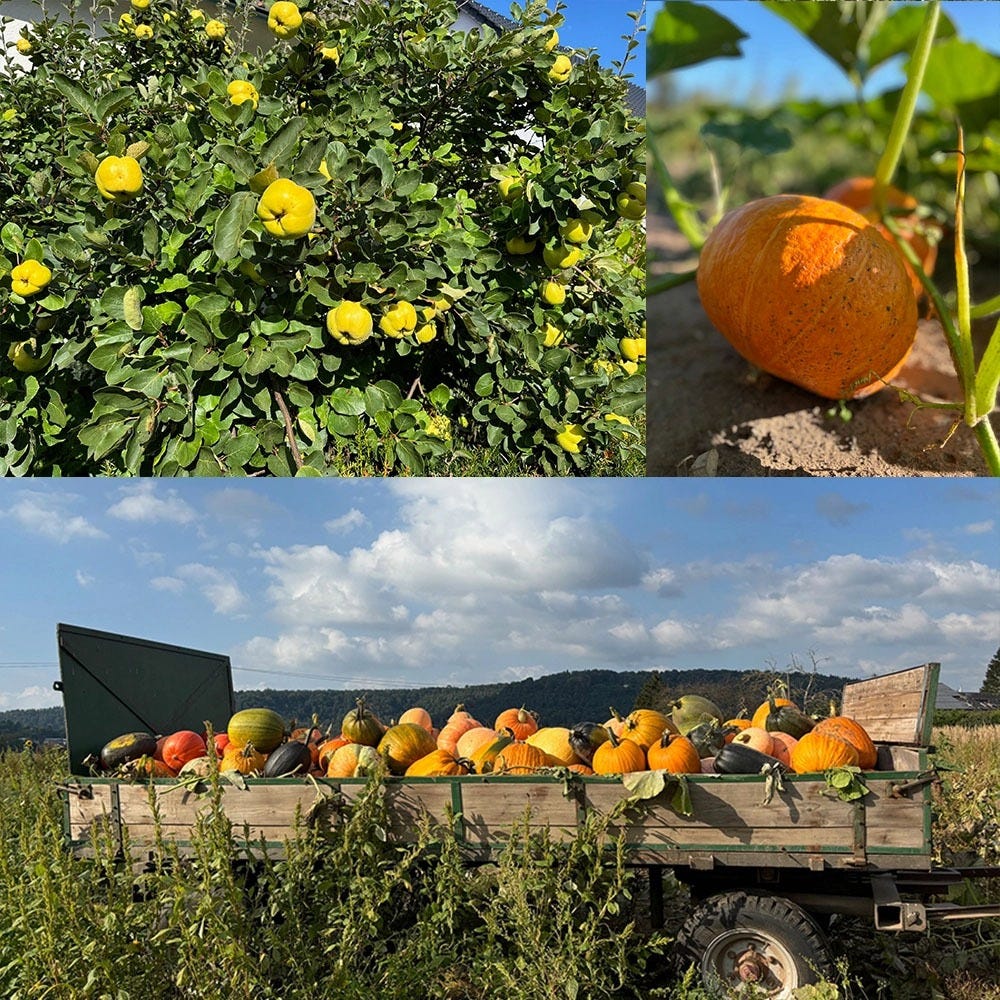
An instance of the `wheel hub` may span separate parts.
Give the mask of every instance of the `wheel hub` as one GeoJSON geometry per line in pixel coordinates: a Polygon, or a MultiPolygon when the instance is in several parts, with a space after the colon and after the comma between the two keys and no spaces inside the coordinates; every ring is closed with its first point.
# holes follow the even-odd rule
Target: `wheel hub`
{"type": "Polygon", "coordinates": [[[761,982],[769,973],[768,966],[762,957],[752,948],[736,958],[736,972],[741,982],[751,983],[761,982]]]}

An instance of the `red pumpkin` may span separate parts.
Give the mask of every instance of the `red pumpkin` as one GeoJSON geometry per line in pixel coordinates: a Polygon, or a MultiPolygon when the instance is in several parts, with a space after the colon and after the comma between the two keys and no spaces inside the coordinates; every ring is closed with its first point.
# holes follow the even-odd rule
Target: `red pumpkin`
{"type": "Polygon", "coordinates": [[[171,734],[163,741],[161,759],[174,773],[178,772],[188,761],[205,755],[207,750],[205,741],[201,735],[191,730],[181,730],[171,734]]]}

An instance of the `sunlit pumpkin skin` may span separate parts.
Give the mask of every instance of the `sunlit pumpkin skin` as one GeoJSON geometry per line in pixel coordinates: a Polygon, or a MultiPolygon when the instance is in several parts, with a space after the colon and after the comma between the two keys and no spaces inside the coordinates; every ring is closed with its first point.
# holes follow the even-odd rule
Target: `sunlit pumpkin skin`
{"type": "Polygon", "coordinates": [[[150,755],[144,755],[126,762],[121,769],[125,774],[139,777],[166,778],[176,777],[177,773],[163,762],[150,755]]]}
{"type": "Polygon", "coordinates": [[[405,710],[399,717],[398,722],[403,723],[413,722],[423,726],[429,733],[434,729],[431,716],[424,708],[417,706],[405,710]]]}
{"type": "Polygon", "coordinates": [[[440,731],[435,741],[438,748],[447,750],[456,754],[458,740],[466,733],[481,727],[481,723],[471,716],[462,716],[451,719],[440,731]]]}
{"type": "Polygon", "coordinates": [[[686,773],[694,774],[701,773],[701,758],[695,745],[686,737],[666,729],[658,741],[648,748],[646,755],[649,768],[655,770],[665,770],[675,774],[686,773]]]}
{"type": "Polygon", "coordinates": [[[285,734],[285,726],[283,718],[272,710],[264,708],[249,708],[237,712],[232,716],[227,727],[230,744],[239,749],[251,743],[261,752],[267,754],[283,741],[285,734]]]}
{"type": "Polygon", "coordinates": [[[750,202],[724,216],[705,242],[699,259],[697,283],[702,304],[709,318],[740,355],[760,369],[829,399],[853,399],[876,392],[900,370],[913,345],[917,323],[917,307],[908,276],[898,253],[869,220],[838,202],[801,195],[779,195],[750,202]]]}
{"type": "Polygon", "coordinates": [[[797,738],[790,734],[780,731],[772,731],[770,734],[772,741],[771,755],[776,757],[779,760],[787,767],[791,767],[790,756],[791,750],[797,742],[797,738]]]}
{"type": "Polygon", "coordinates": [[[425,777],[462,776],[470,773],[470,762],[445,750],[435,749],[411,764],[405,771],[405,777],[425,777]]]}
{"type": "Polygon", "coordinates": [[[771,705],[767,715],[764,728],[771,732],[777,731],[786,732],[798,739],[814,727],[814,722],[794,705],[776,706],[771,705]]]}
{"type": "Polygon", "coordinates": [[[506,775],[529,774],[539,769],[556,766],[560,763],[539,747],[522,741],[515,741],[504,747],[496,757],[494,761],[492,773],[498,775],[506,775]]]}
{"type": "Polygon", "coordinates": [[[352,741],[342,736],[338,736],[326,740],[319,745],[317,765],[325,772],[330,759],[335,751],[342,746],[350,744],[352,741]]]}
{"type": "Polygon", "coordinates": [[[568,770],[584,776],[591,776],[595,774],[593,768],[588,765],[581,762],[568,765],[568,770]]]}
{"type": "Polygon", "coordinates": [[[620,739],[612,733],[607,741],[595,750],[591,766],[597,775],[620,774],[643,771],[648,768],[645,749],[629,739],[625,738],[620,739]]]}
{"type": "Polygon", "coordinates": [[[678,729],[668,717],[657,711],[650,709],[635,709],[626,718],[620,735],[631,740],[646,749],[659,740],[665,732],[677,733],[678,729]]]}
{"type": "Polygon", "coordinates": [[[724,721],[723,726],[726,731],[724,738],[726,743],[731,742],[737,733],[751,726],[752,720],[745,718],[735,718],[724,721]]]}
{"type": "Polygon", "coordinates": [[[326,773],[326,777],[337,778],[343,778],[364,777],[381,764],[381,759],[376,749],[366,744],[348,743],[335,750],[329,758],[326,773]]]}
{"type": "MultiPolygon", "coordinates": [[[[940,235],[940,227],[931,219],[920,219],[916,212],[919,206],[916,199],[893,186],[886,188],[886,204],[888,209],[904,209],[913,214],[892,216],[903,238],[920,261],[925,274],[931,277],[936,262],[937,250],[937,239],[940,235]]],[[[840,203],[856,211],[870,221],[874,222],[881,233],[895,246],[893,239],[887,228],[880,221],[873,202],[874,178],[866,177],[854,177],[842,181],[825,192],[823,197],[840,203]]],[[[909,262],[902,258],[916,298],[920,298],[924,293],[923,285],[909,262]]]]}
{"type": "Polygon", "coordinates": [[[208,776],[211,772],[214,764],[217,765],[217,761],[213,761],[212,757],[206,756],[193,758],[185,763],[178,772],[178,776],[183,778],[192,775],[203,778],[208,776]]]}
{"type": "Polygon", "coordinates": [[[438,748],[431,734],[418,723],[402,723],[388,728],[377,746],[379,754],[386,759],[390,772],[396,775],[403,775],[411,764],[438,748]]]}
{"type": "Polygon", "coordinates": [[[798,774],[823,772],[834,767],[847,766],[858,766],[860,757],[855,747],[846,741],[828,733],[818,732],[814,729],[801,737],[791,751],[789,756],[792,769],[798,774]]]}
{"type": "Polygon", "coordinates": [[[834,716],[822,720],[815,725],[814,731],[831,734],[845,740],[854,746],[858,753],[859,758],[858,765],[864,770],[874,769],[877,762],[877,749],[866,730],[853,719],[845,716],[834,716]]]}
{"type": "Polygon", "coordinates": [[[256,748],[252,742],[241,746],[231,742],[226,748],[219,766],[220,771],[234,770],[244,775],[260,774],[266,763],[267,755],[256,748]]]}
{"type": "Polygon", "coordinates": [[[772,734],[764,728],[751,726],[736,734],[731,743],[748,746],[762,753],[774,756],[773,752],[774,742],[772,734]]]}
{"type": "Polygon", "coordinates": [[[493,728],[482,726],[476,726],[467,730],[460,735],[452,752],[460,758],[471,758],[476,751],[485,744],[491,743],[496,741],[498,734],[493,728]]]}
{"type": "Polygon", "coordinates": [[[513,708],[502,711],[497,717],[493,727],[498,733],[506,728],[510,729],[517,740],[525,740],[539,728],[537,718],[534,714],[522,706],[521,708],[513,708]]]}
{"type": "Polygon", "coordinates": [[[487,774],[492,772],[496,759],[502,750],[514,742],[513,736],[508,729],[504,733],[498,734],[494,741],[480,745],[469,757],[477,774],[487,774]]]}
{"type": "Polygon", "coordinates": [[[378,716],[367,707],[363,698],[358,698],[354,709],[347,712],[342,720],[341,735],[354,742],[365,745],[376,746],[382,738],[386,730],[378,716]]]}
{"type": "Polygon", "coordinates": [[[207,750],[205,740],[200,734],[190,730],[182,730],[173,733],[166,737],[160,749],[160,758],[167,767],[175,773],[179,772],[185,763],[193,759],[204,756],[207,750]]]}
{"type": "Polygon", "coordinates": [[[621,716],[615,708],[611,707],[611,715],[607,721],[602,726],[607,732],[612,733],[617,737],[621,737],[625,724],[625,717],[621,716]]]}
{"type": "Polygon", "coordinates": [[[581,761],[569,742],[570,730],[565,727],[552,726],[540,728],[527,737],[526,742],[540,748],[552,757],[567,766],[581,761]]]}

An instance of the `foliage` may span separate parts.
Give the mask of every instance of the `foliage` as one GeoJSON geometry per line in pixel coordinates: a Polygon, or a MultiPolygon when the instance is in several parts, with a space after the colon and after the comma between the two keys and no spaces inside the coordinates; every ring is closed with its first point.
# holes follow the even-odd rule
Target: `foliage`
{"type": "Polygon", "coordinates": [[[1000,647],[992,657],[987,667],[983,683],[981,689],[981,694],[989,694],[1000,695],[1000,647]]]}
{"type": "Polygon", "coordinates": [[[26,341],[19,358],[52,358],[39,372],[0,367],[0,472],[11,474],[273,475],[447,471],[469,453],[487,453],[500,469],[515,460],[520,474],[613,471],[643,451],[644,364],[622,358],[620,339],[643,336],[645,247],[642,226],[619,217],[615,200],[644,170],[644,123],[629,115],[623,73],[599,68],[596,53],[579,54],[565,84],[548,78],[556,55],[545,50],[563,14],[531,0],[511,32],[454,32],[455,0],[318,0],[303,11],[301,29],[265,51],[244,52],[238,18],[209,23],[183,0],[154,0],[95,30],[76,17],[42,19],[28,31],[30,70],[7,64],[0,78],[0,196],[7,220],[0,231],[0,279],[25,260],[41,261],[53,271],[49,286],[26,298],[0,287],[2,358],[26,341]],[[302,215],[290,228],[271,218],[262,194],[277,179],[293,183],[302,215]],[[583,217],[594,225],[579,262],[563,268],[551,262],[568,221],[583,217]],[[328,315],[346,300],[370,312],[374,333],[340,335],[328,315]],[[413,304],[418,324],[384,328],[380,322],[400,301],[413,304]],[[550,277],[565,286],[566,302],[551,307],[540,291],[550,277]],[[577,451],[556,443],[569,424],[585,435],[577,451]],[[516,235],[536,244],[532,254],[513,256],[505,244],[516,235]],[[498,181],[516,175],[524,180],[515,197],[502,197],[498,181]]]}

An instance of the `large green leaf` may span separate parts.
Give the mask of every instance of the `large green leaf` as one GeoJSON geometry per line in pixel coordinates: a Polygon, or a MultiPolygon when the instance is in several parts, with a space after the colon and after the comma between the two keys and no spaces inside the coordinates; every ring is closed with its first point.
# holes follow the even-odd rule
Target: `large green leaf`
{"type": "Polygon", "coordinates": [[[238,255],[240,243],[255,214],[257,201],[257,196],[247,191],[233,193],[226,207],[217,218],[213,238],[213,251],[222,260],[230,260],[238,255]]]}
{"type": "Polygon", "coordinates": [[[986,99],[992,99],[994,108],[997,108],[997,95],[1000,90],[1000,59],[975,43],[956,38],[951,38],[933,46],[926,70],[922,88],[941,108],[955,109],[960,105],[986,99]]]}
{"type": "Polygon", "coordinates": [[[657,15],[647,40],[647,73],[650,77],[720,57],[728,58],[742,56],[739,42],[747,36],[728,19],[711,8],[686,0],[667,0],[657,15]]]}
{"type": "MultiPolygon", "coordinates": [[[[921,7],[900,7],[891,12],[872,35],[868,44],[867,67],[869,71],[897,55],[911,51],[925,19],[925,10],[921,7]]],[[[936,34],[937,40],[955,35],[954,25],[943,11],[939,16],[936,34]]]]}

